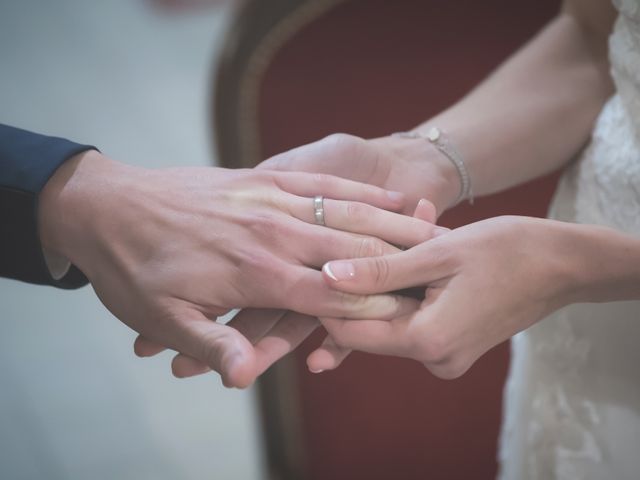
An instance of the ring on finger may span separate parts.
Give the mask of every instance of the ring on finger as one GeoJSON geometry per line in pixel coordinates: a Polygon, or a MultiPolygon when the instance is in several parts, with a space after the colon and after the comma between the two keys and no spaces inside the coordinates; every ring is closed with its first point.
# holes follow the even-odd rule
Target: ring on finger
{"type": "Polygon", "coordinates": [[[326,225],[325,221],[324,208],[324,197],[319,195],[314,197],[313,201],[314,211],[315,220],[316,224],[324,226],[326,225]]]}

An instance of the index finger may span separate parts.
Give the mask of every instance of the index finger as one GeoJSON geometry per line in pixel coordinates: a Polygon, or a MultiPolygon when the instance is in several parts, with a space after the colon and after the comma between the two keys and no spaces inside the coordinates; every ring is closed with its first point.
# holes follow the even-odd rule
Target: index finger
{"type": "Polygon", "coordinates": [[[433,247],[443,236],[421,244],[406,251],[383,256],[346,260],[330,261],[323,266],[323,273],[325,281],[333,288],[345,292],[361,294],[374,294],[404,289],[412,287],[426,285],[440,279],[445,278],[451,273],[452,266],[442,248],[433,247]]]}

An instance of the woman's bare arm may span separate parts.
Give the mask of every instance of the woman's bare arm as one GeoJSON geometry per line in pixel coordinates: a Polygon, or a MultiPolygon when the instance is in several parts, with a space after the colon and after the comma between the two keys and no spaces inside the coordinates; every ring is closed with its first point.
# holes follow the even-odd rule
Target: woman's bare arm
{"type": "Polygon", "coordinates": [[[447,132],[465,159],[476,195],[488,194],[505,189],[554,170],[571,160],[587,142],[595,119],[612,90],[607,55],[607,41],[614,17],[614,11],[608,0],[568,0],[564,4],[561,12],[548,26],[468,95],[455,105],[419,127],[417,131],[425,131],[432,125],[437,125],[447,132]]]}
{"type": "MultiPolygon", "coordinates": [[[[569,162],[587,142],[595,119],[613,89],[608,72],[607,39],[616,15],[608,0],[567,0],[556,18],[468,95],[448,109],[416,128],[424,134],[435,124],[446,132],[467,163],[474,192],[478,195],[493,193],[545,174],[569,162]]],[[[412,213],[419,198],[427,198],[435,204],[439,213],[454,204],[460,191],[460,180],[454,167],[438,150],[423,140],[387,137],[367,141],[349,135],[335,135],[315,143],[279,155],[263,163],[261,168],[280,170],[297,170],[328,173],[405,192],[409,200],[407,213],[412,213]]]]}

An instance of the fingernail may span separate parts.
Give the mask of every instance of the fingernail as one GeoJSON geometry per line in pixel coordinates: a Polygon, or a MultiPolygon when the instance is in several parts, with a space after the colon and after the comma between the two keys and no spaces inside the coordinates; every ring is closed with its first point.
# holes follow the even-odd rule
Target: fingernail
{"type": "Polygon", "coordinates": [[[337,282],[354,278],[355,273],[355,269],[353,263],[346,261],[335,261],[326,263],[323,267],[324,272],[333,280],[337,282]]]}
{"type": "Polygon", "coordinates": [[[436,227],[434,231],[433,236],[436,237],[443,235],[450,232],[451,230],[447,228],[443,227],[436,227]]]}
{"type": "Polygon", "coordinates": [[[311,373],[318,374],[323,372],[325,370],[321,369],[316,369],[318,370],[313,369],[309,369],[311,373]]]}
{"type": "Polygon", "coordinates": [[[387,195],[391,201],[392,200],[395,203],[399,203],[403,201],[404,199],[404,194],[400,192],[392,191],[387,191],[387,195]]]}

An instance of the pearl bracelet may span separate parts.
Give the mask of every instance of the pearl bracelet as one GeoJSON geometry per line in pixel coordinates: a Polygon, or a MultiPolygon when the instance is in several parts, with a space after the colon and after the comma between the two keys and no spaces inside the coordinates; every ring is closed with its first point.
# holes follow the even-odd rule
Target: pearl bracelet
{"type": "Polygon", "coordinates": [[[461,201],[467,199],[471,205],[474,201],[471,183],[470,176],[463,160],[459,153],[447,139],[443,131],[436,127],[432,127],[429,131],[426,136],[416,132],[398,132],[391,135],[395,137],[406,138],[420,138],[428,140],[432,144],[446,157],[453,163],[459,175],[461,184],[460,192],[455,202],[456,205],[461,201]]]}

